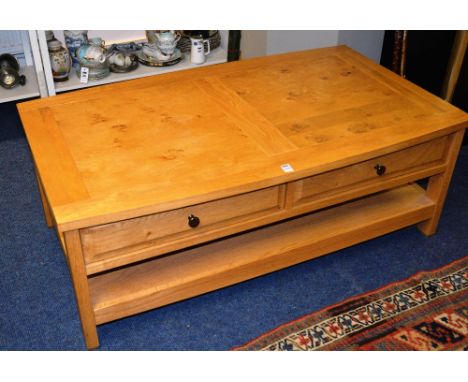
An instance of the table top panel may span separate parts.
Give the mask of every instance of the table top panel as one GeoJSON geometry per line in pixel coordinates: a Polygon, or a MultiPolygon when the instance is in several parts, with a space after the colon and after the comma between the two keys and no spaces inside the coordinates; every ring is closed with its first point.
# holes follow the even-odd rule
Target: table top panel
{"type": "Polygon", "coordinates": [[[60,231],[119,220],[207,201],[281,183],[336,168],[402,148],[466,127],[468,118],[465,113],[390,72],[344,46],[267,57],[196,69],[89,89],[24,103],[18,106],[37,169],[60,231]],[[286,174],[279,166],[288,162],[296,171],[286,174]]]}
{"type": "Polygon", "coordinates": [[[178,179],[182,176],[188,181],[196,183],[213,180],[220,176],[228,176],[232,170],[263,156],[262,150],[232,121],[213,103],[205,97],[200,97],[200,91],[192,81],[169,87],[148,97],[148,90],[136,91],[111,100],[103,99],[94,99],[79,107],[58,109],[54,112],[57,125],[61,127],[62,136],[91,195],[105,194],[110,189],[116,192],[120,192],[143,186],[160,187],[176,187],[178,179]],[[210,171],[212,167],[216,167],[216,171],[210,171]]]}

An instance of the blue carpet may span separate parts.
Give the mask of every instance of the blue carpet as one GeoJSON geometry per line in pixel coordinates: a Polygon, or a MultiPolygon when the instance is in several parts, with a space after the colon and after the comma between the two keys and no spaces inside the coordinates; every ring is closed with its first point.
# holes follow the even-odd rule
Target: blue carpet
{"type": "MultiPolygon", "coordinates": [[[[467,254],[468,220],[468,205],[465,194],[468,190],[468,146],[462,148],[437,235],[425,238],[416,228],[411,227],[293,267],[178,303],[97,327],[102,350],[226,350],[244,343],[281,324],[354,295],[365,292],[408,277],[420,270],[437,268],[467,254]]],[[[13,104],[2,104],[0,111],[0,350],[84,350],[85,348],[71,283],[65,260],[54,232],[46,227],[35,181],[29,149],[13,104]]]]}

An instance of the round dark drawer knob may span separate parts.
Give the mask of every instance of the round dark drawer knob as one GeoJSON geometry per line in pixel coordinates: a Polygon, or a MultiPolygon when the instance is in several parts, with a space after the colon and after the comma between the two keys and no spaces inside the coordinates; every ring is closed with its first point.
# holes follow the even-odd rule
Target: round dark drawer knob
{"type": "Polygon", "coordinates": [[[188,223],[191,228],[196,228],[200,223],[200,219],[192,214],[188,216],[188,223]]]}
{"type": "Polygon", "coordinates": [[[385,174],[386,170],[386,167],[383,165],[378,164],[373,168],[375,168],[377,175],[381,176],[385,174]]]}

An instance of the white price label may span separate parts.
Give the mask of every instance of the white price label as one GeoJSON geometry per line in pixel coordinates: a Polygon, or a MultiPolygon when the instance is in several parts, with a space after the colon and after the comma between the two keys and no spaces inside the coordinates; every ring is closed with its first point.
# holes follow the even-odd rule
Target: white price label
{"type": "Polygon", "coordinates": [[[294,171],[293,167],[288,163],[284,164],[283,164],[280,166],[283,171],[287,173],[292,172],[294,171]]]}
{"type": "Polygon", "coordinates": [[[80,76],[80,82],[84,84],[86,84],[88,83],[89,69],[90,68],[85,67],[81,67],[80,76]]]}

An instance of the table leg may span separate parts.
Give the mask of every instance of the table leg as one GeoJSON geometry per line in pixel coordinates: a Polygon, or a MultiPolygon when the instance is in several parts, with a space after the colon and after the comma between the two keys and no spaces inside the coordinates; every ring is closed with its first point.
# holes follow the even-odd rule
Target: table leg
{"type": "Polygon", "coordinates": [[[68,262],[73,284],[79,312],[81,321],[82,328],[87,348],[90,349],[97,348],[99,344],[95,319],[94,312],[90,296],[88,281],[82,250],[80,235],[78,230],[64,232],[65,243],[67,251],[68,262]]]}
{"type": "Polygon", "coordinates": [[[43,188],[42,183],[36,171],[36,179],[38,186],[42,203],[43,209],[44,214],[47,226],[50,228],[54,226],[54,220],[50,207],[49,202],[48,202],[43,188]]]}
{"type": "Polygon", "coordinates": [[[446,169],[443,173],[435,175],[430,178],[426,193],[427,196],[435,202],[435,207],[432,218],[417,225],[420,231],[428,237],[436,232],[438,224],[444,204],[449,185],[456,162],[461,144],[463,140],[464,130],[460,130],[452,135],[447,154],[447,165],[446,169]]]}

